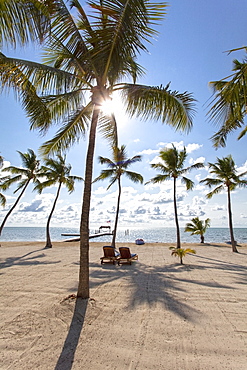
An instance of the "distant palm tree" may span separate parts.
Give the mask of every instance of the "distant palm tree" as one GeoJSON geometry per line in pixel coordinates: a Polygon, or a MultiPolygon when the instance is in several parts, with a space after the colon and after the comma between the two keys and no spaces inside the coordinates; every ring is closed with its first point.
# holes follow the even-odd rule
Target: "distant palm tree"
{"type": "Polygon", "coordinates": [[[207,228],[210,227],[210,220],[208,217],[204,222],[203,220],[199,220],[199,217],[194,217],[196,218],[192,218],[191,222],[186,224],[185,228],[185,232],[191,232],[191,235],[200,235],[201,239],[201,243],[204,243],[204,235],[206,231],[207,228]]]}
{"type": "Polygon", "coordinates": [[[241,180],[241,177],[247,174],[247,171],[244,172],[238,175],[236,169],[235,163],[231,155],[229,155],[221,159],[217,158],[216,163],[209,163],[210,174],[216,175],[214,178],[206,178],[200,181],[200,183],[205,183],[209,188],[216,187],[211,192],[206,195],[209,200],[213,195],[217,194],[226,189],[227,193],[228,201],[228,209],[229,225],[231,241],[232,249],[233,252],[238,252],[236,247],[236,243],[234,237],[232,216],[231,203],[231,199],[230,195],[231,191],[238,187],[247,187],[247,180],[241,180]]]}
{"type": "Polygon", "coordinates": [[[181,265],[182,263],[183,265],[183,260],[184,256],[188,253],[196,254],[196,251],[192,249],[188,248],[185,249],[181,248],[170,247],[169,249],[173,250],[172,251],[171,255],[173,255],[179,257],[181,265]]]}
{"type": "Polygon", "coordinates": [[[137,162],[141,161],[141,156],[137,155],[131,158],[127,158],[126,146],[122,145],[120,148],[116,147],[112,147],[112,159],[104,157],[99,156],[99,163],[107,165],[108,169],[102,170],[101,174],[94,181],[94,182],[99,180],[110,179],[110,183],[106,190],[108,190],[116,181],[118,185],[118,196],[116,212],[114,228],[113,232],[112,245],[115,248],[116,237],[118,220],[120,207],[121,187],[121,176],[124,175],[128,177],[132,181],[136,183],[138,182],[143,183],[143,177],[138,173],[127,170],[129,166],[137,162]]]}
{"type": "MultiPolygon", "coordinates": [[[[4,207],[6,203],[6,199],[4,195],[0,192],[0,205],[4,207]]],[[[4,181],[8,178],[5,177],[0,177],[0,189],[3,182],[4,181]]],[[[0,154],[0,169],[2,168],[3,164],[3,158],[0,154]]]]}
{"type": "Polygon", "coordinates": [[[46,188],[58,184],[58,186],[56,194],[52,208],[47,221],[46,230],[46,244],[45,248],[52,248],[52,245],[50,236],[50,232],[49,228],[51,219],[57,203],[62,185],[64,185],[68,190],[71,194],[74,190],[74,186],[75,180],[81,181],[84,180],[80,177],[70,175],[71,165],[65,163],[65,158],[58,154],[57,159],[49,158],[44,160],[45,165],[41,167],[41,171],[40,176],[42,177],[46,177],[46,180],[44,182],[40,182],[35,188],[40,193],[46,188]]]}
{"type": "Polygon", "coordinates": [[[36,185],[40,184],[38,179],[40,170],[39,166],[40,162],[37,158],[36,155],[32,149],[28,149],[28,153],[24,153],[17,151],[20,155],[23,167],[16,167],[12,166],[6,167],[1,171],[9,172],[15,176],[9,177],[0,187],[5,190],[9,188],[12,184],[18,182],[18,186],[14,193],[16,193],[20,190],[22,190],[14,203],[5,216],[1,224],[0,229],[0,235],[5,224],[8,218],[16,206],[26,190],[30,182],[32,182],[36,185]]]}
{"type": "MultiPolygon", "coordinates": [[[[246,56],[242,63],[237,60],[233,60],[233,74],[226,78],[218,81],[214,81],[210,83],[214,90],[214,97],[208,114],[211,120],[221,125],[220,129],[213,135],[212,139],[215,147],[221,146],[225,148],[227,136],[232,132],[238,129],[243,128],[238,137],[238,139],[242,138],[247,132],[247,127],[244,120],[247,112],[247,60],[246,56]]],[[[246,52],[247,48],[245,48],[246,52]]]]}
{"type": "Polygon", "coordinates": [[[194,185],[193,181],[183,176],[185,173],[189,172],[193,169],[198,169],[204,167],[203,163],[196,163],[188,167],[184,168],[184,164],[187,157],[186,147],[182,151],[178,151],[172,143],[172,148],[166,148],[160,151],[159,157],[162,161],[162,163],[152,164],[151,165],[152,168],[157,169],[161,171],[161,173],[154,177],[148,182],[156,183],[160,183],[166,180],[173,179],[173,195],[174,205],[175,219],[177,234],[177,248],[181,247],[179,226],[177,210],[176,191],[176,182],[179,177],[181,177],[181,181],[186,185],[186,190],[192,190],[194,185]]]}

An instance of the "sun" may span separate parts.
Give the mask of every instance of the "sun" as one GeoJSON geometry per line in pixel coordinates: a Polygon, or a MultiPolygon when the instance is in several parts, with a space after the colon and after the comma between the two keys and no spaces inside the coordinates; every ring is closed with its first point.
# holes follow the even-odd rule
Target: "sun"
{"type": "Polygon", "coordinates": [[[103,101],[105,102],[101,105],[101,109],[104,114],[109,115],[114,114],[115,117],[118,124],[122,124],[126,122],[127,122],[128,116],[127,118],[125,107],[120,95],[116,92],[115,91],[112,95],[112,99],[111,100],[103,101]]]}

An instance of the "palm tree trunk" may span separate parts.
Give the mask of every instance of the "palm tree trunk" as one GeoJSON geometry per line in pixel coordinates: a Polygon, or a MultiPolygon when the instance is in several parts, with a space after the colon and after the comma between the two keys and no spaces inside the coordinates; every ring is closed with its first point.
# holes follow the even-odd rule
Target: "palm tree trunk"
{"type": "Polygon", "coordinates": [[[176,179],[174,176],[174,205],[175,221],[176,225],[177,239],[177,248],[180,248],[181,246],[180,238],[180,234],[178,218],[177,211],[176,194],[176,179]]]}
{"type": "Polygon", "coordinates": [[[204,243],[204,235],[203,234],[199,235],[201,236],[201,243],[204,243]]]}
{"type": "Polygon", "coordinates": [[[28,185],[31,180],[32,179],[29,179],[21,192],[17,198],[15,202],[8,212],[7,213],[2,222],[0,228],[0,235],[1,235],[3,228],[8,218],[12,212],[15,208],[19,201],[23,195],[28,185]]]}
{"type": "Polygon", "coordinates": [[[46,230],[46,244],[45,248],[52,248],[52,245],[50,235],[49,228],[51,219],[58,199],[61,187],[62,184],[60,182],[58,188],[57,192],[52,208],[49,216],[47,221],[46,230]]]}
{"type": "Polygon", "coordinates": [[[90,129],[89,140],[86,162],[84,188],[82,208],[80,230],[80,259],[79,280],[77,296],[85,299],[89,298],[89,217],[90,209],[91,191],[92,183],[93,161],[95,145],[97,123],[100,109],[98,104],[96,105],[93,112],[92,120],[90,129]]]}
{"type": "Polygon", "coordinates": [[[119,215],[120,204],[121,190],[120,176],[118,179],[118,186],[119,190],[118,197],[116,213],[114,229],[113,232],[112,245],[115,249],[116,236],[117,230],[118,219],[119,215]]]}
{"type": "Polygon", "coordinates": [[[230,189],[231,188],[227,187],[228,201],[228,208],[229,224],[230,236],[231,240],[232,250],[233,252],[238,253],[238,249],[237,251],[234,235],[233,228],[232,216],[231,205],[230,193],[230,189]]]}

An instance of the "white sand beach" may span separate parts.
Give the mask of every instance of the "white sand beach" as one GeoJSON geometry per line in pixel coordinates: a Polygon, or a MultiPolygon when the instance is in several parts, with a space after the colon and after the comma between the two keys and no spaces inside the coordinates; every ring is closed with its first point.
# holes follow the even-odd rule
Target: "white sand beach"
{"type": "Polygon", "coordinates": [[[44,249],[44,242],[2,242],[0,250],[1,260],[1,304],[0,367],[3,370],[9,369],[28,370],[40,369],[45,370],[83,370],[127,369],[204,370],[247,370],[247,245],[238,246],[239,254],[232,253],[229,244],[187,244],[182,246],[194,248],[197,253],[188,255],[184,258],[184,265],[180,265],[178,259],[170,254],[169,244],[147,244],[140,246],[129,244],[131,251],[138,254],[139,260],[131,265],[100,265],[103,243],[96,242],[90,243],[90,299],[86,301],[68,297],[77,291],[79,265],[79,243],[55,242],[52,249],[44,249]]]}

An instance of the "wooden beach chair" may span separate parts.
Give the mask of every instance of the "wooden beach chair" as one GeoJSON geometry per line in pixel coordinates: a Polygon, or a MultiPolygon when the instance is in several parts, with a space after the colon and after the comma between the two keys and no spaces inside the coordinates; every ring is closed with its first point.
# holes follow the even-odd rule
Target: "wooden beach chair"
{"type": "Polygon", "coordinates": [[[136,254],[131,254],[130,249],[127,247],[120,247],[119,250],[120,254],[120,258],[118,258],[118,265],[123,264],[132,264],[130,263],[134,260],[138,260],[138,255],[136,254]]]}
{"type": "Polygon", "coordinates": [[[118,256],[115,252],[114,248],[111,246],[104,246],[103,248],[104,256],[100,258],[101,262],[101,264],[106,263],[110,263],[115,264],[115,260],[116,262],[119,258],[119,253],[118,256]]]}

